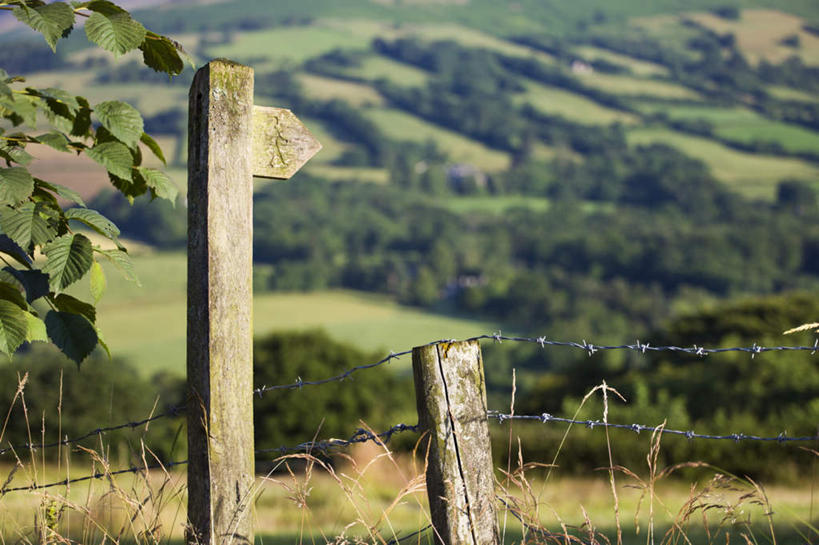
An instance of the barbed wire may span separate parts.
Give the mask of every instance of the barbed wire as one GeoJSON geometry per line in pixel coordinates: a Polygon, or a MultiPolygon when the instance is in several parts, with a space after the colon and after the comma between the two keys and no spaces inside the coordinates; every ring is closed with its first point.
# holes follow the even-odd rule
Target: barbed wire
{"type": "Polygon", "coordinates": [[[670,352],[683,353],[703,357],[708,355],[729,352],[740,352],[749,353],[753,356],[767,352],[804,351],[809,352],[814,356],[819,349],[819,338],[811,346],[762,346],[753,342],[752,346],[734,347],[708,348],[696,345],[690,347],[668,346],[659,345],[654,347],[649,343],[642,343],[639,339],[633,344],[609,345],[600,345],[589,343],[584,339],[582,342],[549,340],[545,337],[526,337],[506,336],[498,332],[491,335],[483,335],[466,339],[467,341],[474,340],[493,340],[498,343],[505,341],[522,342],[537,344],[544,348],[548,346],[568,347],[585,351],[590,356],[599,351],[616,350],[630,350],[644,354],[648,352],[670,352]]]}
{"type": "Polygon", "coordinates": [[[386,545],[396,545],[407,540],[411,538],[419,535],[433,527],[432,524],[428,524],[427,526],[409,534],[401,537],[396,537],[388,541],[386,545]]]}
{"type": "MultiPolygon", "coordinates": [[[[361,365],[351,368],[340,374],[332,377],[313,381],[306,381],[298,377],[295,382],[288,384],[283,384],[270,386],[264,385],[253,390],[254,395],[261,397],[264,393],[275,390],[286,389],[300,389],[305,386],[315,386],[344,380],[350,377],[354,373],[363,370],[374,368],[406,355],[412,354],[412,350],[406,350],[402,352],[391,352],[384,358],[374,363],[361,365]]],[[[434,342],[429,344],[435,344],[434,342]]]]}
{"type": "MultiPolygon", "coordinates": [[[[264,454],[274,452],[281,454],[304,451],[321,451],[326,453],[335,448],[340,448],[370,441],[388,442],[394,434],[409,431],[418,431],[419,426],[415,425],[397,424],[387,430],[376,434],[363,428],[357,429],[348,440],[332,439],[306,442],[293,446],[282,446],[275,448],[254,450],[255,454],[264,454]]],[[[104,478],[109,476],[132,473],[154,469],[169,468],[189,463],[187,460],[160,464],[135,466],[115,471],[99,472],[86,476],[73,479],[66,479],[51,483],[39,485],[35,483],[30,485],[11,488],[4,487],[0,489],[0,497],[8,493],[18,491],[31,491],[67,485],[79,482],[104,478]]]]}
{"type": "MultiPolygon", "coordinates": [[[[682,347],[670,345],[661,345],[653,346],[649,343],[644,343],[638,340],[633,344],[607,345],[590,343],[585,340],[581,342],[551,340],[544,336],[534,337],[507,336],[499,332],[475,336],[459,341],[455,339],[441,339],[418,346],[426,346],[442,343],[463,342],[489,340],[499,343],[507,341],[537,344],[543,348],[550,346],[570,348],[585,351],[590,357],[599,351],[622,350],[629,350],[643,354],[651,352],[666,352],[681,353],[703,357],[712,354],[731,352],[750,353],[752,358],[761,353],[772,352],[803,351],[815,355],[819,348],[819,338],[811,346],[764,346],[754,343],[750,346],[709,348],[701,346],[682,347]]],[[[353,373],[363,370],[375,368],[400,357],[412,354],[412,349],[399,352],[391,352],[384,358],[376,362],[353,367],[335,376],[317,380],[303,380],[300,376],[292,383],[269,386],[265,385],[254,389],[253,393],[259,397],[270,391],[285,389],[300,389],[306,386],[313,386],[342,381],[350,377],[353,373]]]]}
{"type": "Polygon", "coordinates": [[[488,411],[488,419],[496,419],[500,423],[509,420],[516,420],[537,421],[543,423],[564,423],[583,426],[591,429],[598,428],[609,428],[629,430],[638,434],[643,431],[660,431],[665,434],[678,435],[683,436],[690,440],[696,439],[746,441],[775,442],[779,443],[815,441],[819,440],[819,435],[795,437],[786,435],[785,432],[773,437],[767,437],[737,433],[720,435],[698,434],[691,430],[679,430],[663,428],[659,426],[649,426],[638,424],[620,424],[610,423],[598,420],[579,420],[557,417],[545,412],[539,415],[520,415],[506,414],[495,411],[488,411]]]}
{"type": "Polygon", "coordinates": [[[42,449],[72,445],[94,436],[99,436],[107,432],[115,431],[128,428],[133,429],[161,419],[181,415],[184,411],[184,407],[177,406],[163,413],[159,414],[140,420],[128,422],[112,426],[97,428],[86,433],[78,436],[48,443],[26,443],[15,445],[0,449],[0,455],[24,450],[29,451],[36,451],[42,449]]]}
{"type": "Polygon", "coordinates": [[[408,431],[415,432],[419,431],[420,427],[419,425],[398,424],[385,431],[378,433],[362,428],[357,429],[352,436],[347,440],[337,439],[331,439],[320,441],[312,441],[306,442],[293,446],[282,446],[274,448],[262,449],[257,449],[254,453],[259,454],[271,453],[286,454],[293,452],[310,451],[320,451],[325,453],[334,448],[340,448],[350,446],[354,444],[372,441],[389,442],[394,434],[408,431]]]}
{"type": "Polygon", "coordinates": [[[64,480],[47,484],[39,484],[34,483],[30,485],[10,488],[0,488],[0,498],[8,493],[19,491],[32,491],[45,489],[60,486],[67,486],[74,483],[105,478],[109,476],[131,473],[136,473],[153,469],[166,469],[182,465],[189,464],[188,460],[183,461],[169,462],[164,464],[142,465],[114,471],[98,472],[87,476],[71,479],[66,478],[64,480]]]}

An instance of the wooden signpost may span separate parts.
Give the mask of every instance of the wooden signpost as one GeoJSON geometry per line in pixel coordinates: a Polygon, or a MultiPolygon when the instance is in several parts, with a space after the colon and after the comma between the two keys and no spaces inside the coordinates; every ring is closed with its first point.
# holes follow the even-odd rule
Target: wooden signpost
{"type": "Polygon", "coordinates": [[[253,69],[230,61],[216,60],[199,69],[192,84],[189,97],[188,199],[188,308],[187,325],[188,425],[188,543],[201,545],[252,544],[254,539],[252,515],[254,471],[252,352],[252,176],[288,179],[322,147],[289,110],[253,106],[253,69]]]}

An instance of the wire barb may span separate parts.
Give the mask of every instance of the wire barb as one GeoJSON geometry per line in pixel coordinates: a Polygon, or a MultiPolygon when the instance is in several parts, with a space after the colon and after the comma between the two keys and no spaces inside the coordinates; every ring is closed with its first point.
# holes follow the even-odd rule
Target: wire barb
{"type": "Polygon", "coordinates": [[[746,441],[776,442],[781,444],[787,442],[805,442],[819,440],[819,434],[812,436],[788,436],[784,431],[776,436],[765,436],[747,435],[743,433],[737,433],[718,435],[698,434],[691,430],[679,430],[663,428],[659,426],[650,426],[638,424],[619,424],[606,422],[598,420],[580,420],[558,417],[545,413],[538,415],[526,415],[508,414],[497,411],[488,411],[487,417],[498,421],[498,423],[503,423],[508,420],[529,420],[544,423],[562,423],[585,426],[590,429],[599,428],[609,428],[630,430],[638,434],[642,431],[659,431],[664,434],[677,435],[683,436],[690,440],[696,439],[715,440],[731,440],[735,442],[746,441]]]}

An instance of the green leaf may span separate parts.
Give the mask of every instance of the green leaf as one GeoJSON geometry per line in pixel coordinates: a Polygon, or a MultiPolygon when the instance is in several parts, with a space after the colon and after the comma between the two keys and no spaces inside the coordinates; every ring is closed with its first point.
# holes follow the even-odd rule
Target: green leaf
{"type": "Polygon", "coordinates": [[[101,330],[98,328],[96,328],[98,339],[99,346],[101,346],[106,353],[109,360],[113,358],[110,350],[108,346],[103,337],[101,330]]]}
{"type": "Polygon", "coordinates": [[[177,194],[178,190],[171,180],[164,172],[154,169],[142,167],[138,167],[137,170],[144,180],[147,186],[152,189],[155,196],[166,199],[175,204],[177,194]]]}
{"type": "Polygon", "coordinates": [[[106,129],[119,140],[132,148],[136,146],[143,132],[143,120],[139,112],[132,106],[124,102],[116,101],[107,101],[96,105],[94,109],[94,113],[106,129]]]}
{"type": "Polygon", "coordinates": [[[13,101],[0,97],[0,110],[3,116],[11,120],[15,126],[25,124],[32,127],[36,125],[37,113],[37,106],[40,100],[38,98],[25,95],[14,95],[13,101]]]}
{"type": "Polygon", "coordinates": [[[5,282],[0,282],[0,300],[3,300],[11,302],[15,304],[23,310],[28,310],[28,306],[22,293],[16,285],[5,282]]]}
{"type": "Polygon", "coordinates": [[[58,310],[75,314],[79,314],[87,318],[91,323],[95,323],[96,317],[96,308],[92,305],[67,294],[59,294],[54,299],[54,303],[58,310]]]}
{"type": "Polygon", "coordinates": [[[42,205],[28,202],[16,208],[12,208],[7,206],[0,209],[0,229],[24,250],[29,250],[34,246],[42,246],[57,236],[57,232],[51,228],[47,221],[42,215],[42,205]]]}
{"type": "Polygon", "coordinates": [[[92,148],[86,150],[86,154],[98,163],[105,167],[113,175],[128,181],[132,181],[132,175],[131,168],[133,164],[133,158],[127,146],[117,142],[105,142],[97,144],[92,148]]]}
{"type": "Polygon", "coordinates": [[[67,36],[73,28],[74,22],[74,13],[71,7],[63,2],[53,2],[49,4],[38,5],[31,7],[23,5],[14,8],[13,13],[18,20],[42,34],[52,50],[56,52],[56,44],[59,38],[67,36]]]}
{"type": "Polygon", "coordinates": [[[18,262],[26,267],[30,267],[32,262],[30,257],[10,238],[4,234],[0,234],[0,252],[10,256],[18,262]]]}
{"type": "Polygon", "coordinates": [[[38,97],[46,101],[48,107],[51,112],[62,117],[72,118],[76,112],[80,107],[76,97],[68,92],[58,88],[48,88],[40,89],[28,87],[25,89],[30,95],[38,97]]]}
{"type": "Polygon", "coordinates": [[[92,111],[87,101],[86,101],[81,97],[77,97],[81,105],[81,107],[76,114],[72,126],[70,133],[72,136],[85,137],[90,135],[90,129],[92,125],[91,118],[91,113],[92,111]]]}
{"type": "Polygon", "coordinates": [[[23,147],[15,145],[13,147],[0,142],[0,157],[10,162],[14,162],[23,166],[30,164],[33,158],[23,147]]]}
{"type": "Polygon", "coordinates": [[[45,246],[43,251],[48,259],[47,263],[42,267],[42,271],[50,276],[50,286],[55,291],[60,291],[80,279],[90,268],[93,261],[93,252],[90,240],[82,234],[68,234],[60,237],[45,246]]]}
{"type": "Polygon", "coordinates": [[[28,332],[26,338],[26,342],[48,342],[48,337],[45,323],[39,318],[28,312],[25,312],[25,317],[28,323],[28,332]]]}
{"type": "Polygon", "coordinates": [[[26,301],[30,303],[44,296],[50,293],[49,276],[38,270],[20,270],[10,267],[6,267],[1,272],[9,275],[21,284],[26,294],[26,301]]]}
{"type": "Polygon", "coordinates": [[[22,167],[12,167],[8,168],[0,168],[0,204],[16,204],[28,198],[32,193],[34,189],[34,180],[27,170],[22,167]]]}
{"type": "Polygon", "coordinates": [[[69,188],[56,183],[46,182],[38,178],[35,178],[35,184],[56,194],[64,199],[69,200],[84,207],[85,203],[81,196],[75,191],[69,188]]]}
{"type": "Polygon", "coordinates": [[[57,311],[49,311],[45,319],[45,323],[48,336],[55,345],[68,357],[79,365],[93,350],[96,346],[98,341],[97,333],[92,323],[82,315],[57,311]]]}
{"type": "Polygon", "coordinates": [[[5,300],[0,300],[0,351],[11,356],[26,339],[28,331],[28,322],[22,309],[12,302],[5,300]]]}
{"type": "MultiPolygon", "coordinates": [[[[88,39],[104,49],[112,52],[116,55],[120,55],[139,47],[145,38],[146,31],[143,25],[132,19],[128,13],[118,8],[118,10],[103,8],[104,2],[91,2],[87,8],[94,11],[86,22],[85,29],[88,39]]],[[[109,6],[114,6],[109,2],[109,6]]]]}
{"type": "Polygon", "coordinates": [[[122,272],[127,279],[134,282],[139,286],[141,285],[129,256],[126,252],[119,250],[95,250],[100,254],[104,256],[122,272]]]}
{"type": "Polygon", "coordinates": [[[90,275],[90,291],[95,303],[98,303],[102,297],[107,287],[107,283],[103,268],[98,261],[94,261],[91,268],[90,275]]]}
{"type": "Polygon", "coordinates": [[[149,135],[143,132],[140,138],[140,141],[147,146],[150,150],[163,164],[168,164],[165,158],[161,148],[157,142],[149,135]]]}
{"type": "Polygon", "coordinates": [[[34,138],[41,143],[49,146],[58,151],[67,152],[71,151],[69,147],[68,148],[69,140],[61,133],[56,131],[52,131],[36,137],[34,138]]]}
{"type": "Polygon", "coordinates": [[[145,39],[139,47],[142,51],[144,64],[150,67],[156,71],[166,73],[172,76],[180,74],[184,69],[184,62],[181,53],[185,53],[182,48],[169,39],[151,32],[148,32],[145,39]]]}
{"type": "Polygon", "coordinates": [[[90,227],[100,234],[114,241],[119,236],[120,231],[115,224],[97,211],[92,209],[84,208],[72,208],[65,211],[65,215],[66,219],[79,221],[90,227]]]}

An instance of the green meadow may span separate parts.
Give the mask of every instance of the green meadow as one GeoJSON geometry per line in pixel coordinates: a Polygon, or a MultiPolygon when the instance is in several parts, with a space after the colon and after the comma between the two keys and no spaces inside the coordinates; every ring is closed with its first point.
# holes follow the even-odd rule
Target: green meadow
{"type": "Polygon", "coordinates": [[[687,135],[667,129],[657,128],[635,128],[628,131],[627,135],[629,143],[635,145],[661,143],[676,147],[685,153],[706,163],[716,177],[737,191],[751,198],[773,199],[775,192],[776,184],[783,179],[796,178],[815,182],[819,177],[819,166],[800,160],[738,151],[707,138],[687,135]]]}
{"type": "Polygon", "coordinates": [[[632,114],[601,105],[592,100],[575,93],[555,87],[544,85],[527,79],[525,84],[527,91],[517,96],[519,103],[529,103],[537,109],[548,114],[559,115],[571,120],[587,124],[606,125],[617,122],[629,124],[637,123],[637,117],[632,114]]]}
{"type": "MultiPolygon", "coordinates": [[[[338,290],[304,293],[261,293],[254,296],[254,331],[257,336],[276,331],[322,328],[334,337],[367,350],[401,351],[442,338],[462,338],[491,333],[501,328],[501,324],[444,315],[399,305],[388,297],[369,293],[338,290]]],[[[109,288],[98,306],[98,322],[105,340],[114,356],[128,359],[145,376],[164,370],[183,375],[185,369],[186,333],[186,256],[180,252],[166,253],[137,250],[133,259],[141,286],[124,279],[115,268],[104,266],[109,288]]],[[[73,291],[87,298],[87,278],[73,291]]],[[[393,364],[397,368],[406,368],[410,362],[406,358],[393,364]]]]}
{"type": "Polygon", "coordinates": [[[394,140],[403,141],[425,142],[431,140],[435,141],[454,161],[459,162],[471,163],[489,171],[501,171],[509,165],[509,157],[506,153],[489,148],[483,144],[468,138],[456,132],[443,128],[400,110],[389,108],[368,108],[363,113],[380,128],[386,136],[394,140]]]}
{"type": "Polygon", "coordinates": [[[685,106],[648,104],[640,108],[647,112],[664,112],[671,120],[704,120],[710,122],[716,135],[727,140],[750,144],[756,141],[780,143],[787,151],[799,152],[803,151],[819,153],[819,134],[804,127],[772,120],[764,117],[750,110],[739,107],[719,107],[703,105],[683,105],[685,106]]]}

